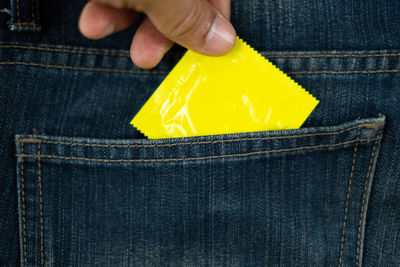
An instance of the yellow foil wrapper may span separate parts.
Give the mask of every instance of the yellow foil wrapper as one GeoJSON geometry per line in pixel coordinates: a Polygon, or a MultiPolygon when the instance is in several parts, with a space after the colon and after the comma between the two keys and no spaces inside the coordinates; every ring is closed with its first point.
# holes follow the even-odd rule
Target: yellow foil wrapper
{"type": "Polygon", "coordinates": [[[189,50],[185,54],[130,123],[150,139],[185,137],[271,130],[292,129],[300,127],[318,103],[316,99],[290,78],[239,38],[238,37],[235,47],[226,55],[218,57],[205,56],[189,50]]]}

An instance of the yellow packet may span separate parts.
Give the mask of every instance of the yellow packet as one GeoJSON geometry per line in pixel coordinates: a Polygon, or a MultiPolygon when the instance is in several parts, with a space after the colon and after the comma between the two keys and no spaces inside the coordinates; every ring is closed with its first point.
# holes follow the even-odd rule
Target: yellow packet
{"type": "Polygon", "coordinates": [[[299,128],[319,102],[299,85],[239,38],[238,37],[235,47],[228,54],[219,57],[205,56],[189,50],[185,54],[130,123],[150,139],[222,134],[245,132],[299,128]]]}

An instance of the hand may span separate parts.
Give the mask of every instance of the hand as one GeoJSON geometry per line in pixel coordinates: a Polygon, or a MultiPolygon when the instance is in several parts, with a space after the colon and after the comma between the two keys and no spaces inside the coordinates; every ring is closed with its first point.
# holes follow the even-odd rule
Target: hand
{"type": "Polygon", "coordinates": [[[151,68],[157,65],[167,51],[172,47],[174,42],[199,53],[216,56],[225,54],[234,46],[236,33],[229,21],[230,11],[230,0],[93,0],[86,4],[81,14],[79,22],[79,28],[83,35],[92,39],[98,39],[122,30],[130,26],[134,21],[139,11],[145,13],[147,16],[134,35],[130,50],[132,61],[138,66],[144,68],[151,68]]]}

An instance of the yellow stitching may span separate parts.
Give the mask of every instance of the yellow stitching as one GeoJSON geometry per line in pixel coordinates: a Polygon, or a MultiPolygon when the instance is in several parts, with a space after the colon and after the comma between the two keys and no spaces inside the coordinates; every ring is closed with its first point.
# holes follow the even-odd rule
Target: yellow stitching
{"type": "MultiPolygon", "coordinates": [[[[189,161],[194,160],[217,159],[222,158],[241,157],[274,153],[282,152],[295,151],[306,149],[312,149],[334,147],[349,144],[356,142],[369,142],[374,141],[380,139],[380,137],[370,139],[365,139],[353,140],[339,143],[335,144],[327,144],[312,146],[307,146],[294,148],[290,148],[275,150],[256,151],[252,152],[244,153],[230,154],[211,156],[196,157],[182,158],[174,158],[152,159],[114,159],[116,160],[108,159],[95,158],[77,157],[67,157],[55,155],[47,154],[42,154],[41,158],[57,159],[74,160],[81,160],[99,162],[121,163],[124,162],[170,162],[189,161]]],[[[36,158],[38,155],[28,154],[16,154],[17,157],[23,157],[36,158]]]]}
{"type": "Polygon", "coordinates": [[[360,70],[348,71],[328,71],[324,70],[316,71],[301,71],[291,72],[287,72],[287,74],[367,74],[386,73],[395,73],[400,72],[400,70],[399,70],[393,69],[395,70],[378,70],[364,71],[360,70]]]}
{"type": "Polygon", "coordinates": [[[315,58],[322,57],[335,58],[339,58],[344,57],[342,58],[351,57],[357,57],[361,58],[370,57],[395,57],[400,56],[400,53],[394,53],[390,54],[367,54],[363,55],[357,54],[344,54],[340,55],[330,54],[321,54],[301,55],[270,55],[266,54],[265,57],[270,58],[315,58]]]}
{"type": "Polygon", "coordinates": [[[352,183],[355,166],[356,158],[357,156],[358,142],[360,135],[360,129],[358,129],[356,140],[355,148],[354,149],[353,158],[350,176],[348,184],[346,199],[345,208],[344,220],[343,224],[342,235],[340,250],[340,254],[338,267],[342,266],[343,255],[344,249],[345,233],[347,220],[348,210],[349,201],[350,197],[352,183]]]}
{"type": "Polygon", "coordinates": [[[18,62],[0,62],[0,65],[19,65],[32,66],[50,68],[64,69],[81,70],[96,71],[111,72],[132,73],[154,74],[166,74],[169,72],[159,71],[149,71],[129,70],[118,69],[104,68],[92,68],[73,66],[54,65],[42,64],[38,63],[18,62]]]}
{"type": "Polygon", "coordinates": [[[40,143],[44,142],[40,139],[34,138],[21,138],[20,140],[16,139],[15,141],[18,143],[40,143]]]}
{"type": "Polygon", "coordinates": [[[188,145],[197,145],[210,144],[225,143],[241,141],[254,141],[271,140],[292,138],[307,137],[316,136],[331,135],[335,135],[343,133],[351,130],[356,128],[361,129],[367,128],[362,126],[369,125],[370,124],[362,124],[355,126],[335,132],[318,133],[310,134],[305,134],[285,136],[259,137],[240,138],[236,139],[216,140],[208,141],[186,142],[166,144],[154,144],[132,145],[116,145],[94,144],[81,143],[67,142],[62,142],[29,138],[25,138],[15,141],[18,143],[41,143],[66,145],[75,146],[99,147],[103,147],[124,148],[141,148],[164,147],[170,147],[188,145]]]}
{"type": "MultiPolygon", "coordinates": [[[[25,159],[21,158],[21,171],[22,197],[22,218],[23,238],[23,252],[24,262],[24,266],[27,266],[27,258],[26,231],[26,215],[25,208],[26,210],[25,203],[25,193],[24,188],[25,190],[24,181],[24,160],[25,159]]],[[[24,153],[23,144],[21,144],[21,150],[22,154],[24,153]]]]}
{"type": "Polygon", "coordinates": [[[19,4],[19,0],[16,0],[17,9],[17,13],[18,23],[20,23],[20,15],[19,4]]]}
{"type": "Polygon", "coordinates": [[[38,180],[40,203],[39,202],[40,212],[40,248],[41,262],[41,266],[44,266],[44,258],[43,239],[43,205],[42,190],[41,171],[41,164],[40,160],[41,156],[40,151],[40,144],[39,142],[37,147],[38,151],[37,153],[38,165],[38,180]]]}
{"type": "Polygon", "coordinates": [[[43,51],[54,52],[74,53],[84,54],[97,55],[114,56],[125,57],[129,57],[129,54],[127,54],[111,52],[91,51],[75,50],[62,49],[52,48],[36,47],[32,46],[14,45],[0,45],[0,48],[8,48],[27,49],[43,51]]]}
{"type": "Polygon", "coordinates": [[[368,169],[367,175],[365,180],[363,196],[361,206],[360,218],[359,222],[358,233],[357,245],[356,260],[356,266],[358,266],[359,257],[360,253],[360,249],[361,243],[360,241],[361,237],[361,228],[362,220],[364,216],[363,212],[364,212],[365,199],[367,194],[366,194],[369,178],[372,167],[372,163],[375,155],[375,149],[379,139],[377,139],[374,144],[372,151],[368,169]]]}

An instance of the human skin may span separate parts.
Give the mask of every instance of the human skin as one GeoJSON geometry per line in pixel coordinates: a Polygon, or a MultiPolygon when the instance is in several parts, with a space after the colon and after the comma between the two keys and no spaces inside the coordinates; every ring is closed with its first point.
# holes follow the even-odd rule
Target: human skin
{"type": "Polygon", "coordinates": [[[93,39],[100,39],[130,26],[141,11],[146,17],[135,33],[130,48],[130,55],[134,63],[141,68],[152,68],[156,66],[168,50],[176,43],[200,53],[213,56],[223,55],[232,49],[235,43],[235,30],[229,21],[230,13],[230,0],[92,0],[86,4],[82,11],[79,21],[79,29],[84,36],[93,39]]]}

